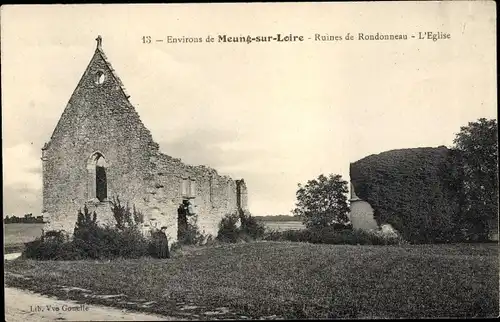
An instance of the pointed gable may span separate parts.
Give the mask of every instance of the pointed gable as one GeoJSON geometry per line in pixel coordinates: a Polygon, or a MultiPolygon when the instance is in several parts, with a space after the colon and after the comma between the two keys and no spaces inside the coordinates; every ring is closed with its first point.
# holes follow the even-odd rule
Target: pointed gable
{"type": "Polygon", "coordinates": [[[148,137],[150,145],[157,146],[153,141],[150,133],[143,124],[138,114],[132,105],[129,100],[130,95],[127,92],[122,82],[102,49],[102,39],[99,35],[97,38],[97,45],[94,54],[73,93],[58,122],[49,142],[45,144],[42,150],[48,150],[54,140],[60,140],[62,137],[83,134],[90,131],[90,128],[86,131],[80,130],[84,127],[92,128],[93,124],[98,124],[95,119],[105,118],[107,119],[126,118],[129,125],[129,130],[135,134],[144,137],[148,137]]]}
{"type": "Polygon", "coordinates": [[[109,71],[120,88],[124,95],[127,99],[130,97],[127,92],[121,80],[116,73],[110,62],[102,49],[102,40],[101,36],[99,36],[95,39],[97,40],[97,45],[95,54],[100,54],[101,58],[105,63],[106,64],[109,71]]]}

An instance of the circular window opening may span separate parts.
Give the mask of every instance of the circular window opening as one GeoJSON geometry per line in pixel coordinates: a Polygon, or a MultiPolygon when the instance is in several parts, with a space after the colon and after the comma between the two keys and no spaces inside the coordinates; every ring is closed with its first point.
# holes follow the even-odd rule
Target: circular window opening
{"type": "Polygon", "coordinates": [[[101,85],[99,84],[103,84],[105,80],[105,76],[103,72],[102,71],[98,71],[96,74],[96,84],[101,85]]]}

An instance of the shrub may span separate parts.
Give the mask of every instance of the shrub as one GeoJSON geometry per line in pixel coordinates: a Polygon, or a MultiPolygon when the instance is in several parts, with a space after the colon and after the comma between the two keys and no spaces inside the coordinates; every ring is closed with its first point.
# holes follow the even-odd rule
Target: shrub
{"type": "Polygon", "coordinates": [[[204,243],[206,238],[206,236],[200,232],[198,227],[196,223],[197,221],[197,217],[193,217],[193,222],[189,221],[188,220],[187,227],[186,229],[179,228],[179,238],[178,243],[182,245],[200,245],[204,243]]]}
{"type": "Polygon", "coordinates": [[[86,207],[84,207],[84,213],[79,213],[77,223],[74,234],[73,242],[83,254],[85,258],[115,258],[119,257],[130,258],[135,258],[149,254],[149,246],[150,242],[144,237],[138,226],[139,221],[142,215],[134,208],[132,213],[129,205],[125,206],[121,205],[120,201],[117,197],[112,204],[112,211],[116,221],[116,227],[107,226],[103,227],[97,225],[95,211],[91,217],[86,207]]]}
{"type": "Polygon", "coordinates": [[[42,233],[41,239],[44,240],[51,240],[56,241],[62,243],[66,241],[67,239],[64,233],[61,231],[51,230],[53,231],[48,231],[43,234],[42,233]]]}
{"type": "Polygon", "coordinates": [[[181,249],[182,248],[180,243],[179,242],[175,242],[171,244],[169,248],[171,249],[169,249],[171,253],[175,252],[181,249]]]}
{"type": "Polygon", "coordinates": [[[95,212],[90,213],[86,206],[78,212],[77,220],[71,241],[66,240],[61,232],[47,232],[44,237],[27,244],[23,256],[27,258],[61,260],[65,259],[69,260],[89,258],[93,259],[130,258],[135,258],[147,255],[149,254],[151,242],[145,238],[139,228],[138,224],[142,218],[142,214],[135,209],[131,212],[129,206],[122,206],[117,198],[112,207],[113,213],[117,222],[115,227],[111,226],[99,226],[97,222],[97,216],[95,212]]]}
{"type": "Polygon", "coordinates": [[[243,211],[240,211],[241,229],[240,227],[241,231],[244,235],[246,235],[255,240],[263,237],[265,232],[265,226],[254,217],[249,214],[250,215],[245,215],[243,211]]]}
{"type": "Polygon", "coordinates": [[[144,214],[136,209],[135,204],[133,207],[133,215],[134,221],[136,224],[140,224],[144,223],[144,214]]]}
{"type": "Polygon", "coordinates": [[[143,236],[141,232],[133,228],[125,228],[121,230],[111,227],[99,227],[97,231],[97,238],[94,243],[90,244],[92,251],[87,257],[92,258],[136,258],[148,255],[150,242],[143,236]]]}
{"type": "Polygon", "coordinates": [[[74,260],[82,258],[80,252],[75,248],[73,243],[65,241],[61,239],[51,238],[46,239],[42,237],[43,238],[38,238],[33,241],[26,243],[22,255],[23,258],[35,259],[40,260],[74,260]]]}
{"type": "Polygon", "coordinates": [[[219,229],[217,237],[217,241],[234,243],[240,241],[250,241],[263,238],[265,231],[265,226],[254,217],[249,214],[245,214],[243,210],[240,209],[237,214],[229,214],[224,217],[219,224],[219,229]],[[239,221],[241,225],[237,225],[239,221]]]}
{"type": "Polygon", "coordinates": [[[329,227],[318,229],[312,229],[292,230],[279,232],[275,231],[271,231],[265,236],[264,240],[281,241],[304,242],[319,244],[334,244],[365,245],[383,245],[400,244],[405,242],[399,237],[387,236],[376,231],[372,232],[368,232],[360,230],[351,230],[347,229],[341,230],[336,230],[329,227]]]}
{"type": "Polygon", "coordinates": [[[123,229],[129,226],[136,226],[141,223],[143,223],[144,215],[135,208],[135,204],[132,211],[131,210],[128,204],[124,205],[121,204],[119,197],[114,197],[111,203],[112,207],[112,212],[116,222],[116,229],[123,229]]]}
{"type": "Polygon", "coordinates": [[[240,240],[240,235],[241,233],[239,227],[237,227],[237,224],[240,219],[238,215],[234,214],[228,214],[223,218],[219,224],[219,229],[217,237],[218,241],[234,243],[240,240]]]}
{"type": "Polygon", "coordinates": [[[80,209],[77,216],[77,221],[74,228],[72,244],[77,248],[84,258],[97,258],[102,245],[101,246],[99,242],[99,238],[103,235],[100,233],[103,228],[98,226],[97,221],[97,216],[95,212],[91,214],[86,206],[84,206],[83,214],[80,209]]]}

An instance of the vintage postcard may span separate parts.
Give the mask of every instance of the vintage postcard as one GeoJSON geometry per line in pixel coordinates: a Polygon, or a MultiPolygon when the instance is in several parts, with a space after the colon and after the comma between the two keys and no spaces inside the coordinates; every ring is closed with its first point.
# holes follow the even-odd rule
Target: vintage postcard
{"type": "Polygon", "coordinates": [[[8,5],[1,7],[1,72],[5,321],[198,320],[450,318],[493,318],[499,315],[497,63],[496,58],[496,4],[492,1],[399,1],[393,2],[164,4],[8,5]]]}

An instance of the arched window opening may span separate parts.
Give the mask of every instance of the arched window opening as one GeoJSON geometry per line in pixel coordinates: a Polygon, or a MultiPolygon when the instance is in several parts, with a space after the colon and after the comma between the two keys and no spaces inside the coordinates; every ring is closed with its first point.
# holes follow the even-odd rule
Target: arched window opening
{"type": "Polygon", "coordinates": [[[95,152],[89,157],[87,166],[88,176],[88,199],[100,202],[106,201],[108,196],[107,172],[108,168],[105,157],[99,152],[95,152]]]}
{"type": "Polygon", "coordinates": [[[104,158],[101,156],[97,159],[96,166],[96,198],[101,202],[107,199],[107,182],[106,173],[105,162],[104,158]]]}

